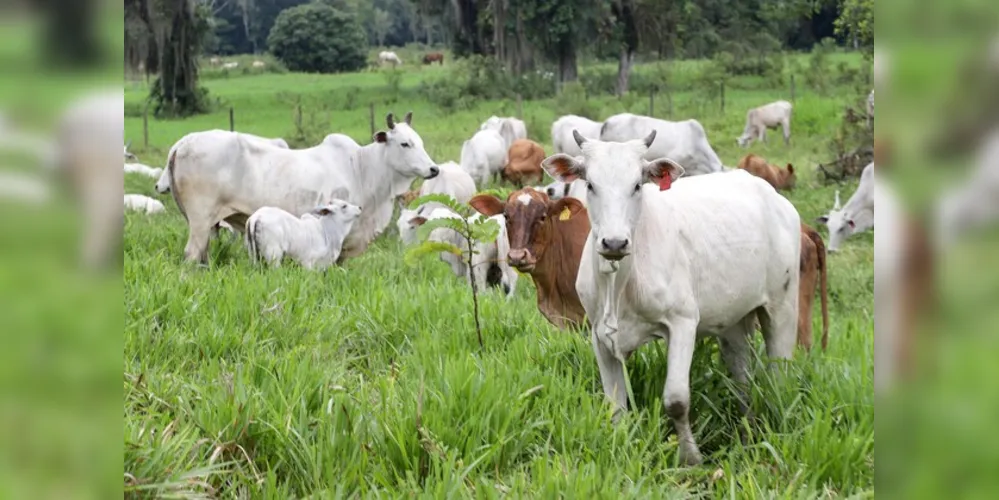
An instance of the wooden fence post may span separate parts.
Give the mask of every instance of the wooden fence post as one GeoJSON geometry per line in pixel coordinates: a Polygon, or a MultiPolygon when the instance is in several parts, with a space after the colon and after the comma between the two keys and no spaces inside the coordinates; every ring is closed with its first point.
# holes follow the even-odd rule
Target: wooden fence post
{"type": "Polygon", "coordinates": [[[655,105],[654,101],[655,95],[655,87],[650,88],[649,99],[649,111],[648,116],[653,117],[654,115],[655,105]]]}
{"type": "Polygon", "coordinates": [[[668,118],[672,120],[673,112],[673,104],[671,92],[669,87],[667,85],[666,89],[666,93],[668,106],[668,118]]]}
{"type": "Polygon", "coordinates": [[[721,113],[724,114],[725,112],[725,84],[724,80],[720,82],[720,99],[721,113]]]}
{"type": "Polygon", "coordinates": [[[235,127],[234,118],[234,108],[230,106],[229,113],[229,117],[230,131],[234,131],[235,127]]]}
{"type": "Polygon", "coordinates": [[[370,129],[371,137],[374,137],[375,131],[375,107],[373,102],[369,104],[369,115],[370,129]]]}
{"type": "Polygon", "coordinates": [[[148,151],[149,145],[149,132],[148,121],[149,107],[149,103],[147,100],[145,107],[143,115],[143,133],[144,149],[148,151]]]}

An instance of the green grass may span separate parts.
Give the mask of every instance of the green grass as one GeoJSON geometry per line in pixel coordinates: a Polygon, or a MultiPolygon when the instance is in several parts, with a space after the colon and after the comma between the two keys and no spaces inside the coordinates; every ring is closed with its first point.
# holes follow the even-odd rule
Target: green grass
{"type": "MultiPolygon", "coordinates": [[[[124,463],[126,490],[140,496],[201,493],[274,498],[343,496],[450,497],[684,498],[873,496],[874,414],[872,390],[873,235],[857,236],[829,260],[831,333],[829,352],[800,353],[782,376],[756,369],[753,393],[754,422],[742,421],[713,343],[700,346],[691,373],[694,428],[707,461],[703,467],[679,468],[672,426],[664,417],[661,399],[666,370],[665,345],[653,344],[640,349],[627,364],[638,407],[617,426],[612,425],[588,337],[551,328],[536,309],[533,285],[523,276],[512,302],[488,292],[482,302],[485,349],[477,347],[468,288],[433,258],[408,268],[395,234],[384,235],[361,257],[321,274],[288,266],[270,271],[252,266],[240,242],[228,237],[213,243],[210,268],[200,269],[181,263],[187,227],[171,199],[162,196],[169,213],[159,217],[127,215],[124,242],[124,463]],[[740,426],[750,431],[746,445],[737,437],[740,426]]],[[[365,143],[369,141],[368,102],[376,102],[378,127],[387,111],[414,111],[414,125],[436,161],[457,160],[461,144],[489,114],[515,114],[515,102],[478,102],[473,109],[446,114],[418,96],[417,85],[424,77],[450,69],[405,67],[397,103],[385,103],[385,79],[379,71],[334,76],[271,74],[205,81],[212,94],[236,109],[237,130],[268,136],[287,136],[295,130],[288,96],[298,94],[305,103],[329,103],[327,132],[344,132],[365,143]]],[[[771,144],[750,149],[777,163],[793,162],[802,176],[790,197],[806,222],[830,208],[835,188],[817,183],[814,164],[830,159],[824,144],[837,127],[841,108],[856,97],[839,88],[829,97],[798,91],[791,148],[771,133],[771,144]]],[[[733,166],[744,152],[734,145],[748,107],[788,96],[785,89],[730,91],[725,110],[694,92],[674,94],[674,118],[699,118],[724,163],[733,166]]],[[[182,121],[150,121],[148,149],[142,146],[142,118],[134,112],[126,118],[126,135],[144,163],[161,166],[169,146],[187,132],[228,126],[227,110],[182,121]]],[[[522,104],[531,137],[547,145],[551,121],[565,112],[553,99],[522,104]]],[[[589,102],[605,117],[624,110],[647,113],[647,96],[618,99],[607,97],[589,102]]],[[[129,175],[125,191],[154,195],[152,179],[129,175]]],[[[144,90],[126,90],[127,107],[140,110],[144,90]]],[[[840,187],[847,197],[853,184],[840,187]]]]}

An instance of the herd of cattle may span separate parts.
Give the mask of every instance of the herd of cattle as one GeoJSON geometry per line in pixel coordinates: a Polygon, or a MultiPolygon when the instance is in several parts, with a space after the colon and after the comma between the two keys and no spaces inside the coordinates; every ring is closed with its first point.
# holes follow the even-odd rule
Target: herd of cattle
{"type": "MultiPolygon", "coordinates": [[[[379,66],[390,65],[393,67],[404,64],[402,60],[394,51],[382,51],[378,53],[377,63],[379,66]]],[[[440,52],[431,52],[425,54],[422,59],[422,63],[425,65],[431,65],[435,62],[443,66],[444,62],[444,54],[440,52]]]]}
{"type": "MultiPolygon", "coordinates": [[[[550,128],[555,153],[548,157],[541,145],[529,139],[524,121],[492,116],[462,146],[459,162],[436,163],[429,157],[408,113],[401,122],[389,114],[384,129],[365,147],[344,134],[331,134],[313,148],[293,150],[282,140],[218,130],[189,133],[172,146],[163,170],[126,162],[125,170],[157,178],[156,191],[171,194],[190,229],[184,252],[187,261],[207,262],[209,243],[221,228],[242,233],[252,258],[278,265],[286,255],[307,269],[321,269],[359,255],[388,227],[399,202],[428,194],[445,194],[476,209],[474,218],[490,217],[503,229],[495,242],[472,242],[471,267],[459,256],[442,253],[456,276],[485,288],[495,286],[512,296],[520,270],[535,282],[539,312],[557,328],[589,328],[605,391],[621,411],[626,408],[624,360],[642,345],[657,338],[667,340],[669,365],[663,401],[679,436],[681,459],[690,464],[702,460],[688,422],[690,365],[696,337],[717,337],[724,361],[736,382],[747,382],[752,333],[762,329],[768,356],[790,359],[796,344],[812,348],[811,306],[817,286],[821,294],[824,349],[828,338],[826,246],[818,232],[801,222],[798,211],[779,191],[794,188],[795,167],[779,168],[750,153],[734,169],[723,166],[697,120],[674,122],[630,114],[615,115],[601,123],[577,116],[562,116],[550,128]],[[478,187],[499,177],[519,188],[504,199],[478,193],[478,187]],[[409,190],[416,178],[425,180],[417,191],[409,190]],[[538,186],[546,174],[555,182],[538,186]]],[[[873,163],[866,167],[857,190],[842,207],[837,192],[834,207],[819,220],[830,229],[829,251],[836,251],[848,236],[873,228],[873,163]]],[[[765,139],[765,129],[782,128],[785,141],[790,141],[791,104],[781,101],[750,110],[739,145],[765,139]]],[[[415,243],[417,228],[431,219],[462,217],[439,203],[429,203],[412,210],[401,206],[395,223],[405,244],[415,243]]],[[[437,227],[428,238],[468,249],[470,243],[452,229],[437,227]]],[[[125,207],[152,212],[164,210],[161,202],[138,195],[126,195],[125,207]]]]}

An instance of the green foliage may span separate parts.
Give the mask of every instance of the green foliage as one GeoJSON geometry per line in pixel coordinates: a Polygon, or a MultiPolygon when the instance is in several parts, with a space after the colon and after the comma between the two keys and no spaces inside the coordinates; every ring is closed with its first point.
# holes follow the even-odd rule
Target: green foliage
{"type": "MultiPolygon", "coordinates": [[[[574,114],[596,120],[599,119],[600,109],[587,95],[587,90],[581,82],[570,82],[563,85],[562,92],[557,96],[555,105],[561,114],[574,114]]],[[[613,93],[613,87],[610,92],[613,93]]]]}
{"type": "Polygon", "coordinates": [[[315,73],[328,73],[358,70],[366,65],[366,37],[352,14],[337,10],[323,3],[313,3],[291,8],[284,11],[277,17],[268,39],[269,50],[292,71],[315,73]]]}
{"type": "Polygon", "coordinates": [[[452,66],[449,73],[425,80],[420,84],[420,93],[449,113],[459,109],[468,109],[477,100],[514,99],[518,93],[526,100],[546,98],[554,95],[555,87],[551,74],[544,72],[527,72],[518,77],[513,75],[496,58],[474,55],[462,59],[452,66]]]}
{"type": "Polygon", "coordinates": [[[873,53],[874,37],[874,0],[843,0],[841,7],[841,16],[835,21],[836,33],[849,38],[855,38],[860,45],[865,48],[868,53],[873,53]]]}
{"type": "Polygon", "coordinates": [[[396,68],[386,68],[383,71],[387,89],[386,104],[391,104],[397,102],[400,92],[403,72],[396,68]]]}
{"type": "Polygon", "coordinates": [[[804,79],[807,86],[821,95],[827,95],[833,83],[830,78],[831,69],[829,60],[831,55],[835,50],[835,44],[832,39],[826,38],[819,44],[814,47],[808,60],[808,65],[804,73],[804,79]]]}

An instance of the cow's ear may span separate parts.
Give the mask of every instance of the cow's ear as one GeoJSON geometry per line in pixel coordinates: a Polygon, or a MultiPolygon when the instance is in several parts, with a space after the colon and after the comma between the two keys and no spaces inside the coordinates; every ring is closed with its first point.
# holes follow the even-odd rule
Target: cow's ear
{"type": "Polygon", "coordinates": [[[566,183],[570,183],[578,179],[585,179],[585,168],[582,157],[573,157],[569,155],[560,153],[549,157],[544,160],[541,165],[550,176],[556,180],[566,183]]]}
{"type": "Polygon", "coordinates": [[[823,215],[816,218],[815,221],[817,224],[823,224],[823,225],[828,223],[829,218],[827,215],[823,215]]]}
{"type": "Polygon", "coordinates": [[[548,213],[550,217],[557,217],[562,221],[568,220],[575,216],[585,208],[580,201],[575,198],[566,197],[549,204],[548,213]]]}
{"type": "Polygon", "coordinates": [[[421,226],[427,222],[426,218],[421,216],[412,217],[409,221],[410,224],[416,226],[421,226]]]}
{"type": "Polygon", "coordinates": [[[386,143],[387,141],[387,133],[384,131],[379,131],[373,136],[373,140],[378,143],[386,143]]]}
{"type": "Polygon", "coordinates": [[[786,168],[787,168],[788,173],[793,174],[794,172],[794,168],[792,164],[790,163],[788,163],[786,168]]]}
{"type": "Polygon", "coordinates": [[[644,170],[647,180],[655,183],[660,184],[664,176],[669,176],[671,181],[675,181],[685,174],[685,172],[682,166],[672,160],[665,158],[660,158],[647,163],[644,170]]]}
{"type": "Polygon", "coordinates": [[[473,207],[476,211],[488,217],[504,213],[506,203],[495,196],[482,194],[474,197],[469,201],[469,205],[473,207]]]}

